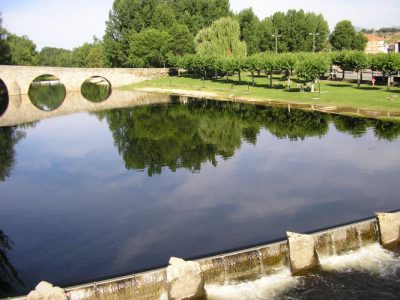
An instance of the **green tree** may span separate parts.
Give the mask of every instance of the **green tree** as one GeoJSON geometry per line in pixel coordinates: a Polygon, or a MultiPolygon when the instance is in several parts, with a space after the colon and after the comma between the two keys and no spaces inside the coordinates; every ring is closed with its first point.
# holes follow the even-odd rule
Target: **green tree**
{"type": "Polygon", "coordinates": [[[15,65],[35,65],[37,61],[36,54],[36,46],[28,37],[24,36],[21,37],[14,34],[9,34],[7,37],[7,42],[11,49],[11,55],[12,59],[11,63],[15,65]]]}
{"type": "Polygon", "coordinates": [[[240,39],[246,43],[247,47],[247,55],[251,55],[260,52],[260,22],[257,16],[256,16],[251,8],[249,8],[241,11],[238,15],[239,22],[240,26],[240,33],[241,31],[240,39]]]}
{"type": "Polygon", "coordinates": [[[86,58],[86,66],[92,68],[100,68],[105,66],[104,48],[102,43],[99,41],[93,44],[86,58]]]}
{"type": "Polygon", "coordinates": [[[390,90],[391,84],[391,73],[400,70],[400,55],[397,53],[390,52],[392,53],[386,54],[382,53],[376,54],[374,56],[374,61],[372,64],[373,68],[379,70],[383,73],[384,77],[387,75],[387,90],[390,90]]]}
{"type": "Polygon", "coordinates": [[[167,2],[174,8],[174,9],[178,23],[186,25],[194,37],[202,28],[210,26],[212,22],[213,22],[223,17],[230,15],[230,9],[229,0],[171,0],[167,2]]]}
{"type": "Polygon", "coordinates": [[[327,22],[321,14],[318,15],[310,12],[305,12],[302,10],[289,10],[285,13],[281,12],[277,12],[261,22],[261,50],[275,50],[275,40],[271,40],[272,35],[279,35],[277,47],[278,52],[294,52],[313,51],[314,38],[311,34],[315,34],[315,51],[321,51],[327,48],[327,43],[326,41],[329,34],[329,27],[327,22]]]}
{"type": "Polygon", "coordinates": [[[91,49],[92,45],[88,43],[84,43],[83,45],[73,49],[72,54],[73,67],[86,67],[87,63],[87,57],[91,49]]]}
{"type": "MultiPolygon", "coordinates": [[[[173,6],[169,5],[166,1],[159,1],[162,2],[155,6],[151,21],[149,27],[165,31],[169,31],[171,28],[176,22],[175,12],[172,7],[173,6]]],[[[144,27],[142,30],[145,29],[144,27]]]]}
{"type": "Polygon", "coordinates": [[[272,87],[272,78],[273,72],[277,70],[278,68],[278,63],[277,56],[275,53],[269,52],[265,52],[267,53],[263,53],[261,57],[261,66],[262,68],[269,77],[270,81],[270,87],[272,87]]]}
{"type": "Polygon", "coordinates": [[[9,45],[6,40],[7,31],[2,27],[2,18],[0,13],[0,64],[5,64],[3,65],[11,64],[12,58],[11,53],[11,49],[9,45]]]}
{"type": "Polygon", "coordinates": [[[192,34],[190,32],[186,25],[178,24],[179,23],[174,23],[172,27],[168,31],[171,37],[171,42],[172,52],[177,56],[183,56],[184,54],[193,53],[194,51],[194,38],[192,34]]]}
{"type": "Polygon", "coordinates": [[[237,67],[236,64],[236,63],[233,57],[221,57],[220,56],[218,65],[219,67],[221,72],[225,74],[227,81],[229,81],[229,77],[235,72],[237,67]]]}
{"type": "MultiPolygon", "coordinates": [[[[326,55],[316,54],[303,55],[303,56],[299,61],[297,67],[297,76],[306,82],[314,82],[317,80],[319,81],[320,77],[324,75],[331,67],[331,61],[326,55]]],[[[312,85],[311,91],[313,91],[313,83],[312,85]]],[[[319,87],[319,93],[321,92],[319,87]]]]}
{"type": "MultiPolygon", "coordinates": [[[[129,58],[131,36],[134,32],[138,33],[149,28],[155,28],[164,31],[169,31],[170,35],[175,35],[169,30],[176,22],[187,27],[193,37],[202,28],[210,25],[213,21],[230,14],[229,9],[229,0],[114,0],[113,6],[106,24],[106,31],[103,39],[104,47],[104,55],[107,65],[113,67],[130,66],[129,58]]],[[[180,44],[175,47],[179,51],[180,44]]]]}
{"type": "Polygon", "coordinates": [[[103,39],[104,43],[104,52],[106,60],[108,66],[115,67],[119,67],[128,66],[129,63],[128,58],[129,54],[131,37],[133,32],[139,32],[144,29],[150,27],[156,6],[161,3],[161,0],[149,0],[145,1],[141,0],[115,0],[109,15],[109,19],[106,23],[106,31],[103,39]]]}
{"type": "Polygon", "coordinates": [[[135,67],[161,67],[165,66],[167,58],[167,54],[171,51],[171,37],[168,32],[149,28],[137,33],[136,32],[132,34],[131,39],[129,53],[129,62],[130,66],[135,67]]]}
{"type": "Polygon", "coordinates": [[[275,42],[273,36],[275,33],[274,24],[273,26],[272,18],[265,18],[265,19],[261,21],[259,27],[260,51],[262,52],[273,51],[275,48],[275,42]]]}
{"type": "Polygon", "coordinates": [[[341,68],[342,72],[342,80],[346,79],[345,78],[345,72],[346,70],[350,70],[350,66],[348,66],[348,61],[346,60],[346,56],[349,51],[342,50],[344,51],[336,51],[331,53],[331,58],[333,65],[339,66],[341,68]]]}
{"type": "Polygon", "coordinates": [[[287,85],[287,89],[290,90],[291,82],[291,76],[295,70],[298,60],[296,55],[292,53],[283,53],[278,55],[278,59],[277,64],[278,65],[280,70],[284,72],[286,77],[288,81],[287,85]]]}
{"type": "Polygon", "coordinates": [[[72,54],[72,67],[103,67],[105,61],[103,44],[98,38],[94,36],[92,43],[85,43],[81,46],[73,49],[72,54]]]}
{"type": "Polygon", "coordinates": [[[246,62],[246,66],[247,70],[251,72],[252,78],[252,82],[254,86],[255,82],[254,78],[255,72],[260,73],[262,69],[263,65],[262,64],[262,55],[261,53],[257,53],[247,58],[246,62]]]}
{"type": "Polygon", "coordinates": [[[362,33],[357,33],[352,24],[350,20],[344,20],[337,23],[330,37],[330,41],[332,46],[334,50],[364,50],[365,46],[366,46],[367,40],[362,33]]]}
{"type": "Polygon", "coordinates": [[[353,42],[352,49],[361,51],[365,51],[364,50],[367,44],[368,40],[368,39],[363,33],[359,32],[357,32],[353,40],[353,42]]]}
{"type": "Polygon", "coordinates": [[[351,51],[345,54],[345,64],[355,71],[357,72],[357,86],[360,87],[360,84],[362,79],[360,75],[362,71],[362,70],[366,69],[369,65],[369,62],[367,57],[365,53],[361,51],[351,51]]]}
{"type": "Polygon", "coordinates": [[[72,51],[60,48],[49,47],[45,47],[38,53],[37,58],[37,65],[46,66],[50,66],[69,67],[73,66],[72,51]]]}
{"type": "Polygon", "coordinates": [[[213,22],[210,26],[199,31],[195,38],[195,42],[196,52],[201,55],[214,56],[240,56],[244,57],[246,52],[246,43],[240,41],[240,27],[238,22],[230,17],[225,17],[213,22]]]}
{"type": "Polygon", "coordinates": [[[314,38],[312,34],[315,34],[315,51],[320,51],[326,48],[326,40],[329,34],[329,27],[327,22],[321,14],[319,15],[309,12],[305,13],[302,9],[298,11],[294,10],[289,10],[286,14],[286,22],[289,23],[288,27],[288,31],[282,33],[283,37],[282,38],[286,40],[288,51],[292,52],[307,51],[312,51],[313,49],[314,38]]]}

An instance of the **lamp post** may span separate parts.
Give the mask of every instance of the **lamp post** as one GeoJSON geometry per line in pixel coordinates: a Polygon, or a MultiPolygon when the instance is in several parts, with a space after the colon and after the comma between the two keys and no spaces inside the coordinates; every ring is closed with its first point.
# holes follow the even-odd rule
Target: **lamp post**
{"type": "Polygon", "coordinates": [[[278,53],[278,38],[282,36],[282,34],[278,34],[278,31],[276,31],[275,34],[272,35],[272,37],[275,37],[275,53],[278,53]]]}
{"type": "Polygon", "coordinates": [[[316,42],[316,36],[318,36],[321,34],[317,33],[309,33],[310,36],[313,36],[313,52],[315,52],[316,44],[315,46],[316,42]]]}

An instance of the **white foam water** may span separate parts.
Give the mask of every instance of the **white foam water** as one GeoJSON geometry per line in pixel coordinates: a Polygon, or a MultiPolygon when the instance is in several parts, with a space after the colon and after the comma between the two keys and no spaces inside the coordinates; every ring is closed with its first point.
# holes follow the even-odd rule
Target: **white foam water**
{"type": "Polygon", "coordinates": [[[348,272],[355,271],[363,271],[382,276],[389,276],[400,269],[400,257],[394,253],[384,249],[378,244],[371,244],[373,245],[365,246],[359,250],[350,252],[340,255],[336,255],[320,258],[321,266],[323,270],[330,271],[348,272]]]}
{"type": "Polygon", "coordinates": [[[205,285],[208,300],[254,300],[263,299],[261,300],[275,299],[278,297],[290,288],[296,286],[301,280],[297,277],[292,276],[289,269],[286,268],[274,275],[264,276],[257,280],[240,283],[228,283],[221,285],[205,285]]]}

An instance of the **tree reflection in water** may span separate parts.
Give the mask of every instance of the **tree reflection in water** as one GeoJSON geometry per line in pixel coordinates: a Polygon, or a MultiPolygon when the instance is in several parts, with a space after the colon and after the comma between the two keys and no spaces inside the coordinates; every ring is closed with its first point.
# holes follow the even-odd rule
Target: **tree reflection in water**
{"type": "Polygon", "coordinates": [[[217,155],[227,159],[233,156],[236,150],[240,148],[244,140],[248,143],[255,144],[261,129],[265,129],[274,136],[280,139],[303,140],[309,137],[322,137],[328,132],[330,121],[334,124],[337,130],[358,137],[364,135],[368,128],[372,128],[376,137],[380,139],[393,140],[400,136],[400,123],[394,123],[371,119],[334,115],[313,111],[297,110],[267,106],[261,106],[239,103],[210,101],[199,101],[191,98],[185,105],[174,99],[173,104],[145,106],[128,109],[120,109],[97,113],[98,118],[107,120],[116,145],[125,162],[126,169],[147,170],[149,176],[162,173],[162,168],[166,167],[173,171],[183,167],[194,172],[200,170],[202,163],[209,162],[215,166],[217,162],[217,155]]]}
{"type": "Polygon", "coordinates": [[[43,75],[36,78],[31,84],[28,91],[28,95],[33,105],[42,110],[47,111],[51,111],[57,109],[63,102],[66,96],[66,90],[64,84],[60,83],[59,79],[51,75],[43,75]]]}
{"type": "Polygon", "coordinates": [[[102,77],[96,76],[88,79],[82,84],[81,89],[81,93],[83,97],[92,102],[100,102],[104,101],[110,96],[111,92],[111,84],[105,79],[102,77]]]}
{"type": "Polygon", "coordinates": [[[0,181],[5,181],[7,177],[9,177],[12,169],[15,163],[15,152],[14,147],[19,141],[25,137],[25,132],[17,128],[19,127],[0,127],[0,147],[1,151],[0,160],[0,181]]]}
{"type": "Polygon", "coordinates": [[[15,290],[17,286],[24,287],[24,283],[20,279],[16,270],[12,265],[7,255],[7,251],[11,250],[13,246],[13,242],[9,238],[4,232],[0,230],[0,297],[4,296],[15,290]]]}

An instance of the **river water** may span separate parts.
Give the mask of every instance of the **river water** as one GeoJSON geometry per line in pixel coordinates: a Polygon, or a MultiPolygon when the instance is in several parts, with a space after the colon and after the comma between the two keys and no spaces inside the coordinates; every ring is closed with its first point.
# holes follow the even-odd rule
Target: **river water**
{"type": "MultiPolygon", "coordinates": [[[[191,99],[183,101],[171,96],[171,103],[72,114],[0,128],[0,296],[18,295],[30,291],[41,279],[62,286],[101,279],[166,265],[171,256],[193,258],[283,239],[286,231],[306,232],[370,217],[377,211],[400,210],[400,184],[400,123],[395,123],[283,108],[191,99]]],[[[317,290],[315,282],[291,277],[279,295],[294,300],[308,290],[317,290]]]]}

